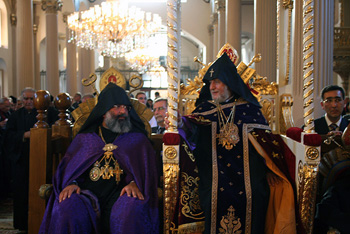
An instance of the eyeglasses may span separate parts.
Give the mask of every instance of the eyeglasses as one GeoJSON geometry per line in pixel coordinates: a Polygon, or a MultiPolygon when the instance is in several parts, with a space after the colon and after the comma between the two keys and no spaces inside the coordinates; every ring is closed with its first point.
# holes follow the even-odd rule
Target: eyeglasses
{"type": "Polygon", "coordinates": [[[23,97],[24,100],[33,100],[35,98],[31,97],[23,97]]]}
{"type": "Polygon", "coordinates": [[[159,108],[154,108],[153,111],[154,112],[158,111],[156,110],[160,111],[165,109],[165,107],[157,107],[159,108]]]}
{"type": "Polygon", "coordinates": [[[131,106],[121,105],[114,105],[114,107],[116,107],[118,109],[123,109],[129,111],[131,110],[131,106]]]}
{"type": "Polygon", "coordinates": [[[324,103],[329,104],[333,102],[335,102],[337,104],[342,101],[344,100],[340,97],[330,97],[328,98],[327,98],[323,101],[324,103]]]}

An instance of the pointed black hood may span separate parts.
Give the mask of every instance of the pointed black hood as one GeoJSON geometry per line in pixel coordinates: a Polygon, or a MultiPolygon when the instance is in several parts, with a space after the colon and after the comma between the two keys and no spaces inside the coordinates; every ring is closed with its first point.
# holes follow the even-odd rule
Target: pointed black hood
{"type": "Polygon", "coordinates": [[[235,98],[239,98],[240,97],[253,104],[260,107],[260,105],[247,86],[243,81],[237,72],[236,66],[234,64],[226,53],[222,53],[224,54],[214,62],[209,68],[203,78],[203,82],[205,83],[200,93],[200,95],[196,103],[199,104],[204,101],[212,100],[209,88],[209,81],[214,80],[212,79],[217,79],[221,80],[224,84],[228,86],[233,93],[235,98]]]}
{"type": "Polygon", "coordinates": [[[108,111],[115,105],[124,105],[132,107],[129,113],[130,118],[132,125],[132,132],[139,132],[143,133],[147,135],[144,124],[137,114],[131,103],[129,98],[126,93],[124,89],[111,82],[102,90],[98,98],[98,102],[91,112],[88,118],[80,129],[79,133],[96,132],[97,128],[102,124],[103,120],[103,115],[108,111]]]}

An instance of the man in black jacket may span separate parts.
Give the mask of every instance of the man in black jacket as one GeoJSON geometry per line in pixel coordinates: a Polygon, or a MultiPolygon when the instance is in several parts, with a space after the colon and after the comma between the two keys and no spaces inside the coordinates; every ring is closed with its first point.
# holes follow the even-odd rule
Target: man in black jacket
{"type": "Polygon", "coordinates": [[[321,92],[322,101],[321,102],[322,109],[324,109],[326,113],[323,117],[314,120],[315,131],[319,134],[327,134],[334,131],[340,134],[345,130],[349,123],[348,119],[342,117],[342,113],[344,106],[344,99],[345,95],[344,90],[340,86],[334,85],[329,85],[324,88],[321,92]]]}
{"type": "MultiPolygon", "coordinates": [[[[28,204],[29,174],[29,156],[30,134],[30,130],[37,121],[37,111],[34,107],[34,101],[35,89],[28,87],[21,91],[21,95],[24,106],[13,113],[9,118],[7,124],[7,128],[4,137],[4,148],[6,156],[13,162],[13,180],[14,226],[17,229],[25,231],[27,230],[28,220],[28,204]]],[[[58,112],[53,108],[49,108],[47,115],[47,121],[50,126],[58,119],[58,112]]]]}

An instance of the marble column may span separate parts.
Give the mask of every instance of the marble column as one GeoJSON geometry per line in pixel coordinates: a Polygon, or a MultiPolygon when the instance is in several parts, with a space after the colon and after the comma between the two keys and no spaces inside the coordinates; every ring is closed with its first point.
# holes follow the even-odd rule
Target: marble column
{"type": "Polygon", "coordinates": [[[219,14],[215,13],[210,17],[212,17],[213,33],[214,34],[213,37],[213,56],[211,61],[214,61],[219,50],[219,44],[218,40],[219,36],[218,21],[218,15],[219,14]]]}
{"type": "Polygon", "coordinates": [[[46,88],[50,93],[51,95],[55,96],[60,93],[59,71],[58,50],[58,19],[57,12],[62,9],[62,0],[42,0],[42,8],[46,14],[46,82],[47,86],[46,88]]]}
{"type": "Polygon", "coordinates": [[[215,2],[216,4],[218,16],[218,47],[220,51],[221,47],[225,45],[226,41],[226,23],[225,0],[216,0],[215,2]]]}
{"type": "Polygon", "coordinates": [[[12,46],[12,78],[10,78],[10,80],[8,84],[8,89],[10,94],[11,93],[17,96],[19,95],[19,92],[17,90],[16,67],[16,54],[17,56],[16,49],[16,31],[17,19],[17,15],[14,13],[16,12],[14,8],[13,8],[10,16],[11,28],[12,46]]]}
{"type": "Polygon", "coordinates": [[[16,43],[16,64],[15,62],[16,70],[16,81],[17,91],[18,95],[25,87],[35,87],[34,76],[34,64],[33,33],[33,19],[32,14],[33,0],[27,0],[25,1],[17,1],[17,14],[16,43]]]}
{"type": "MultiPolygon", "coordinates": [[[[70,37],[70,31],[67,25],[66,30],[66,67],[67,87],[67,91],[72,97],[77,91],[78,93],[78,88],[77,69],[77,59],[76,57],[77,49],[76,45],[70,37]]],[[[64,14],[63,21],[64,19],[64,23],[67,23],[66,19],[68,14],[64,14]]]]}
{"type": "Polygon", "coordinates": [[[207,62],[209,61],[213,61],[214,56],[213,53],[214,44],[213,46],[214,40],[214,27],[211,23],[208,27],[209,43],[209,47],[207,51],[208,51],[206,60],[207,62]]]}
{"type": "Polygon", "coordinates": [[[230,44],[236,49],[239,56],[241,57],[241,0],[226,0],[226,38],[225,42],[230,44]]]}
{"type": "Polygon", "coordinates": [[[255,44],[254,48],[255,54],[260,53],[262,57],[262,62],[255,64],[256,71],[260,75],[267,78],[270,81],[276,81],[276,50],[277,40],[276,36],[277,30],[277,13],[276,0],[265,0],[263,1],[257,0],[254,1],[255,9],[255,33],[254,38],[255,44]]]}
{"type": "Polygon", "coordinates": [[[321,100],[320,93],[323,88],[324,87],[331,84],[334,84],[333,75],[333,56],[334,24],[334,1],[325,0],[321,0],[317,1],[314,0],[314,55],[313,59],[314,63],[314,89],[315,111],[314,118],[321,116],[324,112],[319,104],[321,100]]]}
{"type": "Polygon", "coordinates": [[[294,123],[296,127],[300,127],[304,124],[303,117],[300,113],[303,113],[303,17],[302,19],[303,11],[303,0],[296,0],[294,3],[294,8],[293,15],[294,13],[293,31],[292,46],[293,50],[291,55],[292,57],[291,66],[292,64],[291,76],[290,80],[292,88],[291,87],[292,92],[292,96],[294,101],[293,104],[293,117],[294,123]]]}
{"type": "Polygon", "coordinates": [[[94,50],[91,50],[83,48],[79,48],[78,51],[79,55],[78,64],[79,62],[78,81],[78,91],[79,91],[83,94],[95,92],[94,91],[92,87],[87,87],[83,86],[81,82],[83,78],[89,78],[90,74],[95,72],[94,54],[94,50]]]}

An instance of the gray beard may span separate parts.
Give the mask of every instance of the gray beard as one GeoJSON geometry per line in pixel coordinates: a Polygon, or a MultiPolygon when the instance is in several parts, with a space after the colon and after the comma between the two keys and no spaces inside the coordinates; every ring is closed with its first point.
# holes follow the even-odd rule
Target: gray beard
{"type": "Polygon", "coordinates": [[[115,133],[126,133],[130,131],[132,126],[131,125],[130,117],[126,115],[126,119],[119,119],[118,117],[114,118],[108,111],[106,114],[105,123],[109,130],[115,133]]]}

